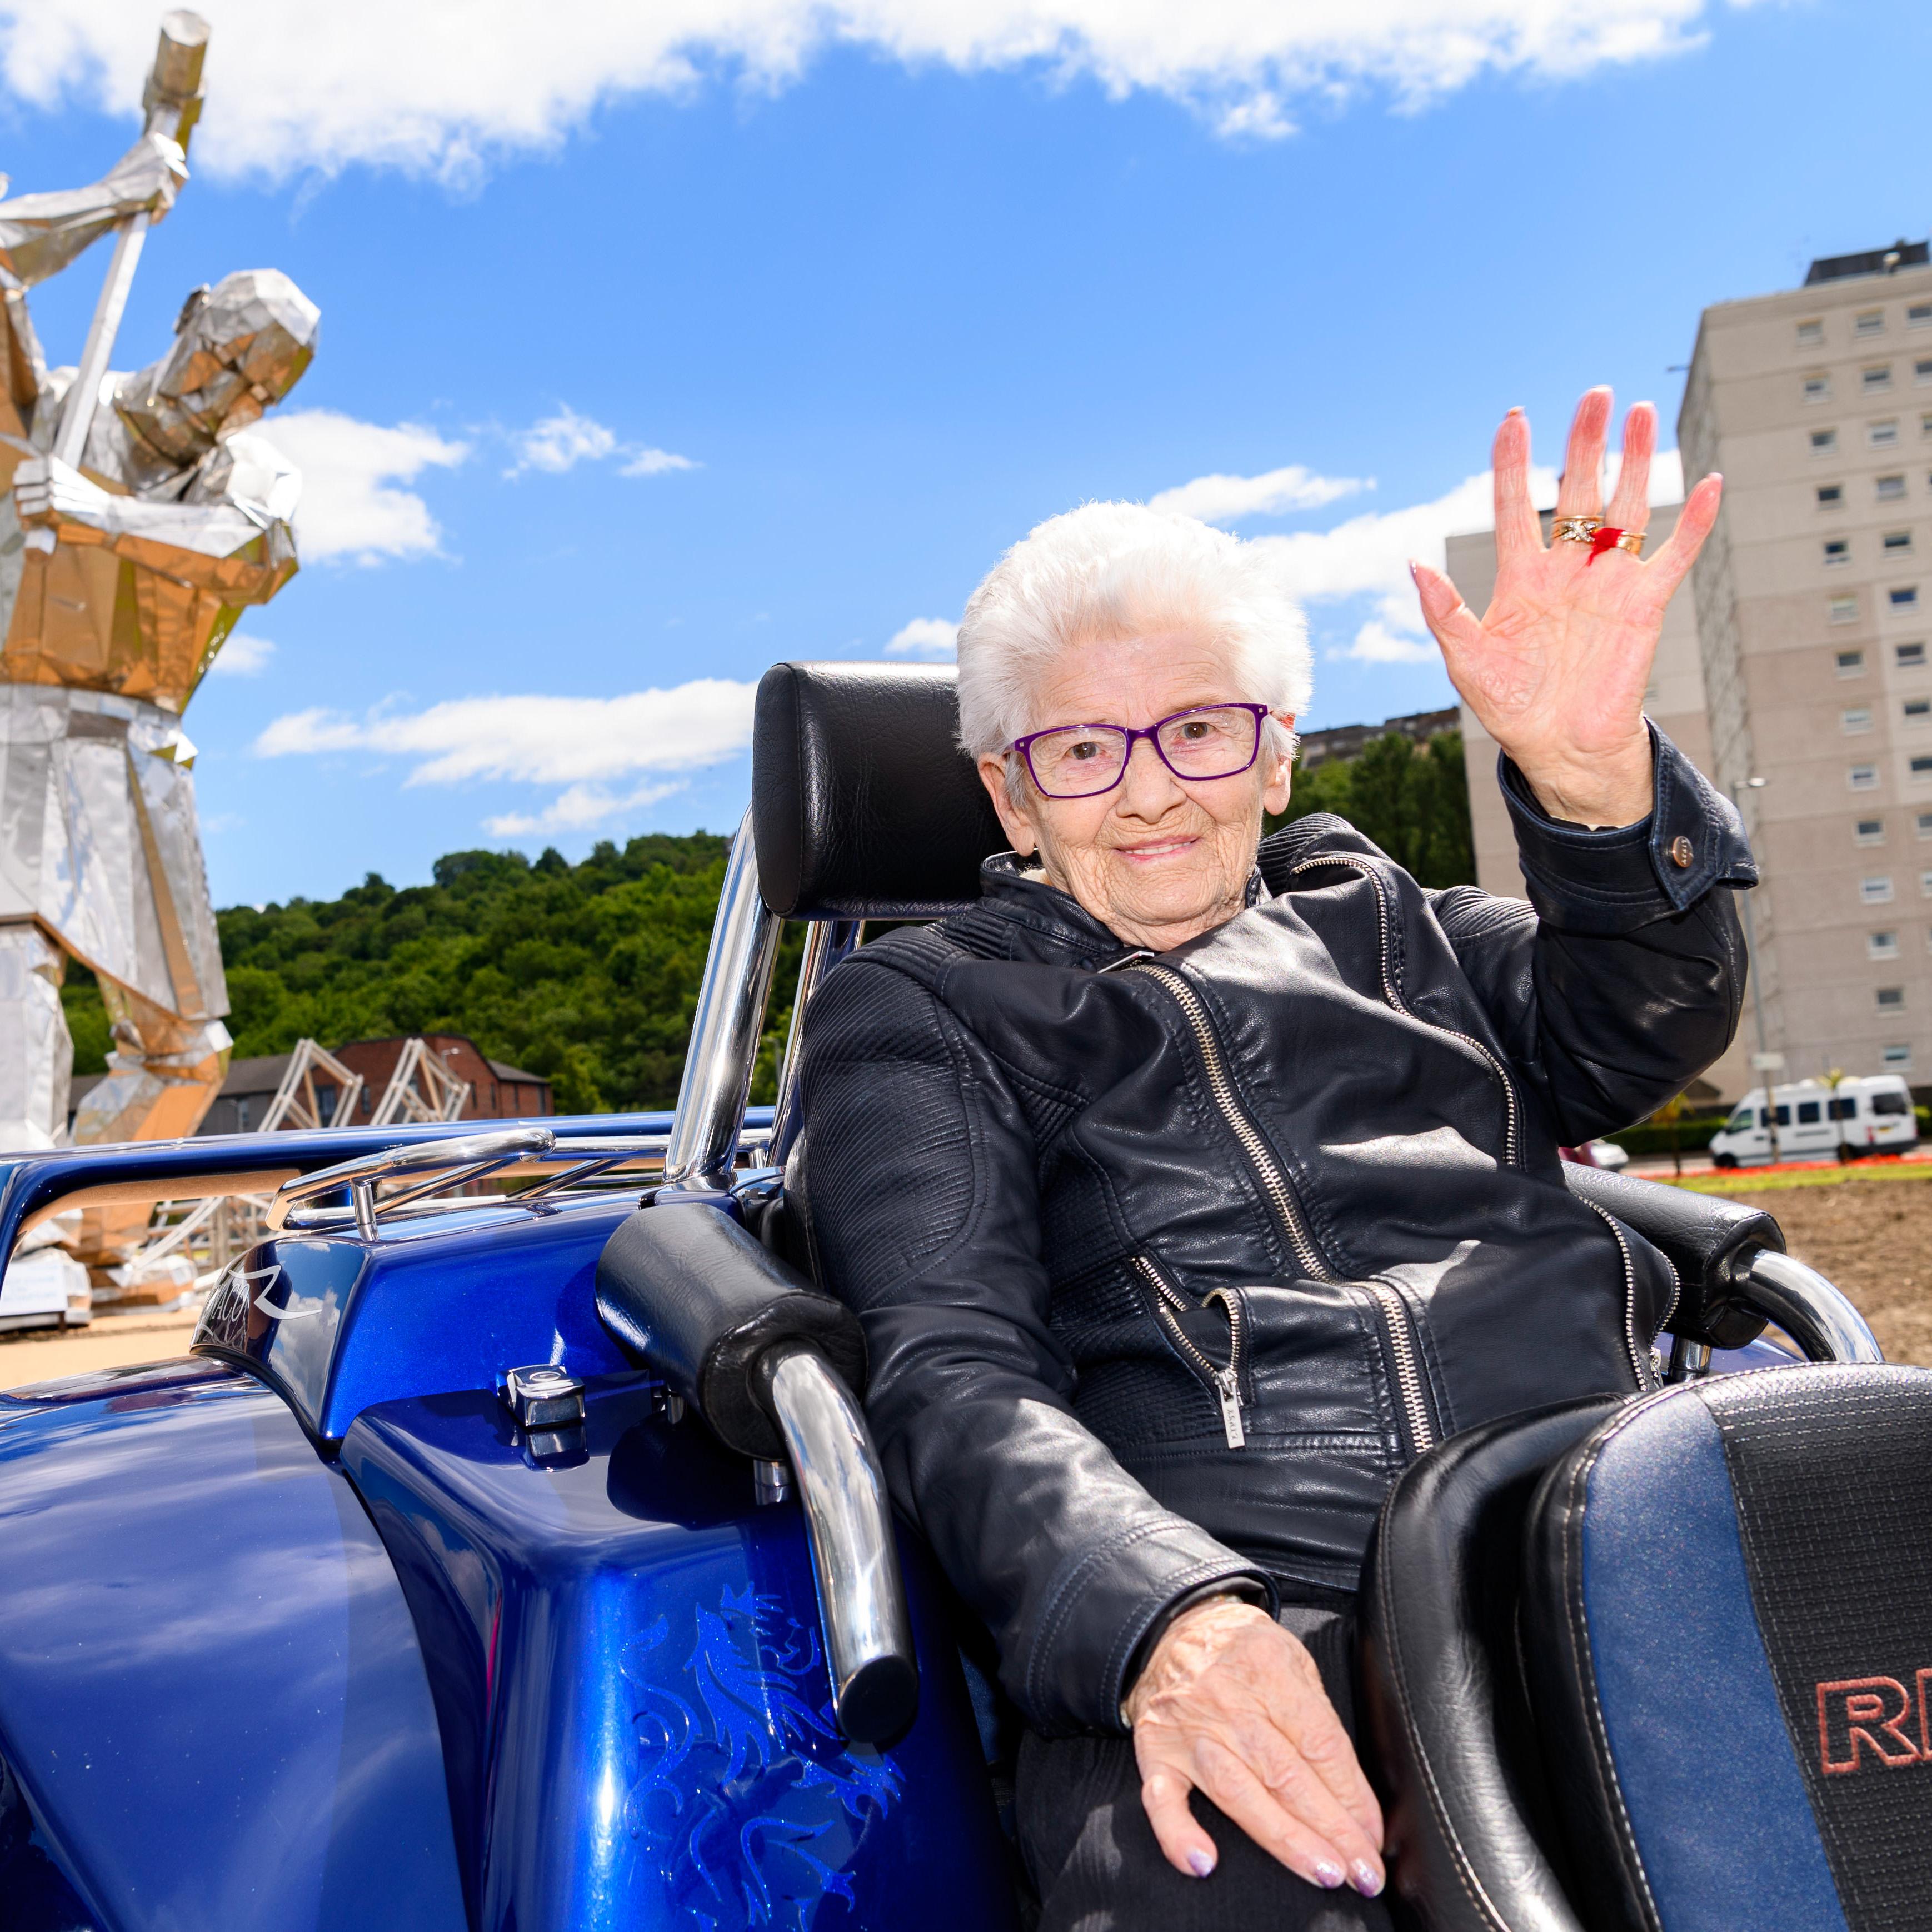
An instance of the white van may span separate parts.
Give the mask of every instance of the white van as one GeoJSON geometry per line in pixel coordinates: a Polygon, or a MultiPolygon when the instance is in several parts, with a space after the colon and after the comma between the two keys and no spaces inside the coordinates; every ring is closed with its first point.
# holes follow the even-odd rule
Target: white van
{"type": "MultiPolygon", "coordinates": [[[[1773,1090],[1778,1160],[1832,1158],[1848,1161],[1868,1153],[1898,1151],[1916,1144],[1918,1134],[1910,1090],[1901,1076],[1886,1075],[1840,1080],[1834,1090],[1816,1079],[1777,1086],[1773,1090]]],[[[1709,1146],[1714,1163],[1721,1168],[1766,1163],[1773,1159],[1771,1128],[1762,1088],[1747,1093],[1709,1146]]]]}

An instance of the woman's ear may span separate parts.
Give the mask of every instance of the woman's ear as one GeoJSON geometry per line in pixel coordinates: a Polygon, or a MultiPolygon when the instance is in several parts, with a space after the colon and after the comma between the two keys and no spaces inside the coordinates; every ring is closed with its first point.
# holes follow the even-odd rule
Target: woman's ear
{"type": "Polygon", "coordinates": [[[1038,845],[1038,833],[1028,812],[1013,805],[1008,791],[1006,760],[1001,755],[987,754],[977,760],[977,770],[1014,850],[1022,857],[1031,856],[1038,845]]]}
{"type": "MultiPolygon", "coordinates": [[[[1263,794],[1264,811],[1269,814],[1276,814],[1287,809],[1292,791],[1293,759],[1292,752],[1288,756],[1263,759],[1267,770],[1263,794]]],[[[1276,713],[1274,717],[1292,734],[1294,721],[1293,714],[1276,713]]]]}

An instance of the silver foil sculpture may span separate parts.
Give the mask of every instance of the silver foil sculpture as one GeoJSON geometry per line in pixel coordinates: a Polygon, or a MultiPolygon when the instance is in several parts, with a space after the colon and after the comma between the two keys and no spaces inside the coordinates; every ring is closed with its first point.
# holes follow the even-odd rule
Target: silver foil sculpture
{"type": "MultiPolygon", "coordinates": [[[[0,200],[0,1149],[45,1148],[65,1136],[73,1049],[58,997],[66,955],[98,975],[114,1034],[107,1076],[86,1096],[73,1126],[76,1142],[191,1134],[220,1087],[229,1058],[228,1000],[199,836],[183,709],[246,606],[266,602],[295,574],[298,474],[249,426],[287,394],[314,355],[320,312],[286,275],[270,269],[239,272],[188,296],[166,354],[131,374],[107,370],[106,362],[146,229],[167,212],[187,174],[183,143],[196,116],[205,26],[190,14],[165,22],[142,138],[92,188],[0,200]],[[80,368],[46,368],[28,310],[26,292],[112,232],[116,252],[80,368]]],[[[98,1265],[115,1261],[140,1234],[146,1210],[92,1212],[79,1252],[98,1265]]]]}

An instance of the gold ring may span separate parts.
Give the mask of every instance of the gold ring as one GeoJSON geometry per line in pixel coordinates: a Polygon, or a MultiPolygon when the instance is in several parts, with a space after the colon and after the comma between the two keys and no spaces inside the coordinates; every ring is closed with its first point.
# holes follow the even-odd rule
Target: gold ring
{"type": "Polygon", "coordinates": [[[1603,526],[1604,520],[1601,517],[1585,516],[1570,516],[1556,518],[1552,527],[1552,540],[1568,541],[1588,544],[1593,543],[1598,530],[1603,526]]]}
{"type": "Polygon", "coordinates": [[[1626,530],[1618,536],[1616,547],[1628,553],[1634,557],[1640,557],[1646,538],[1646,532],[1626,530]]]}

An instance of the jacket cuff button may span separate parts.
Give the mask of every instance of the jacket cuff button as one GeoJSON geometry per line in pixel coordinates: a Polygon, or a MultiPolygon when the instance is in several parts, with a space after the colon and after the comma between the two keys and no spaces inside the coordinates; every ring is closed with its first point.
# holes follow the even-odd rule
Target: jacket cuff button
{"type": "Polygon", "coordinates": [[[1688,836],[1681,834],[1673,839],[1668,848],[1668,854],[1673,864],[1679,868],[1688,868],[1693,862],[1695,854],[1692,842],[1688,836]]]}

